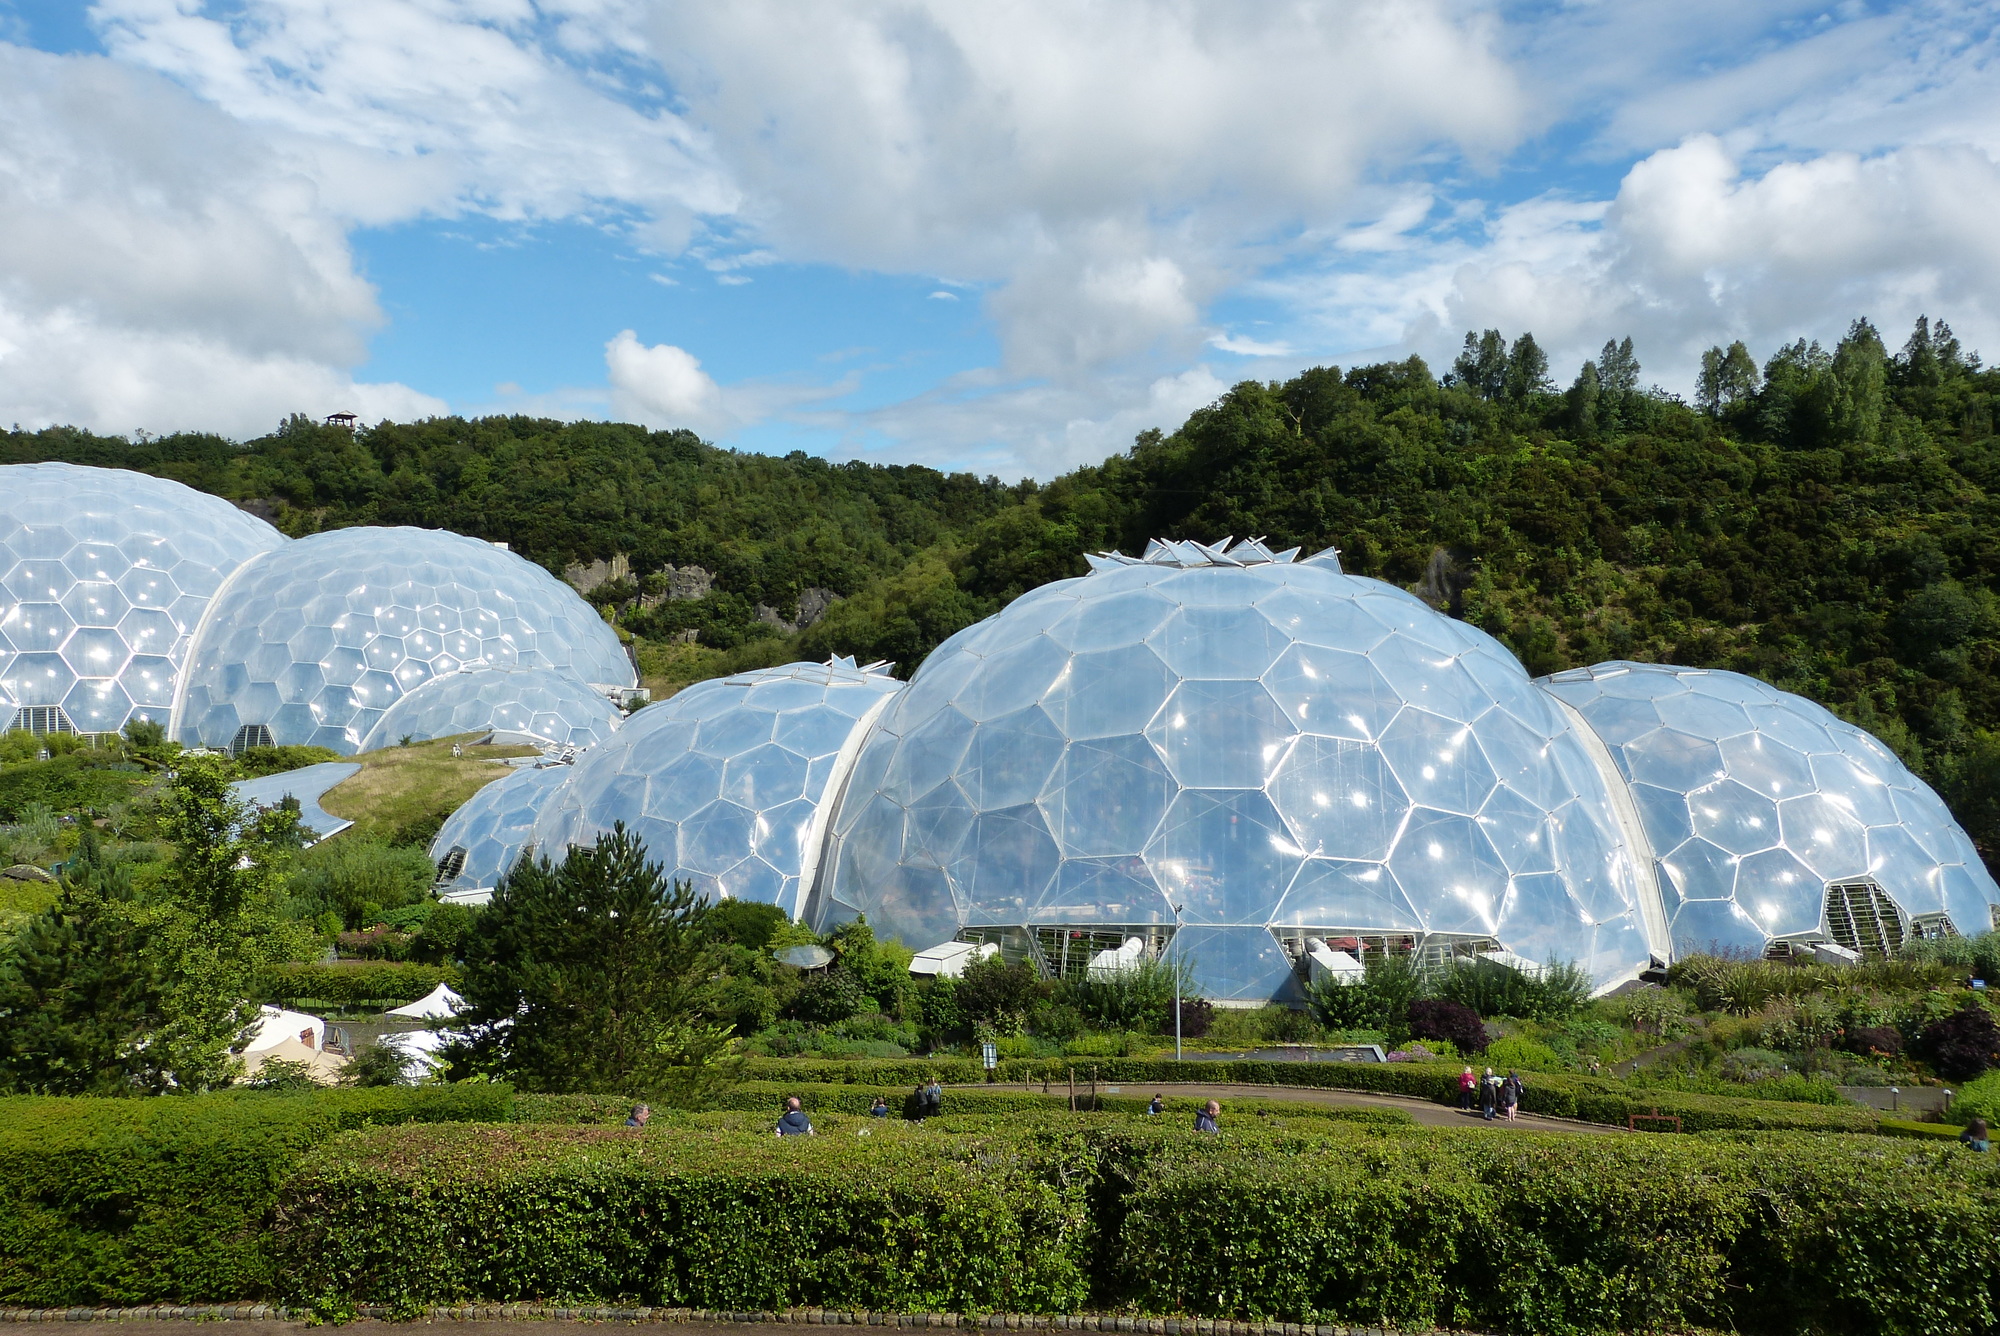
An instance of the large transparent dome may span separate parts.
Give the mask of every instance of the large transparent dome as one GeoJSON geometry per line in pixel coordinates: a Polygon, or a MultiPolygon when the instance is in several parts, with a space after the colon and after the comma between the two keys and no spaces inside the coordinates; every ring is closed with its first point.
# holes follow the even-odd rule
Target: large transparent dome
{"type": "Polygon", "coordinates": [[[491,732],[558,746],[587,747],[610,737],[624,716],[605,694],[565,674],[544,669],[475,667],[433,678],[397,700],[382,715],[360,745],[361,752],[398,744],[405,737],[416,742],[474,732],[491,732]]]}
{"type": "Polygon", "coordinates": [[[474,665],[551,668],[590,685],[631,686],[635,675],[615,634],[589,605],[546,571],[493,544],[443,531],[406,528],[355,528],[302,538],[243,567],[211,608],[191,659],[174,719],[176,738],[222,748],[238,743],[240,730],[265,730],[276,744],[319,744],[343,753],[356,752],[387,709],[428,680],[474,665]]]}
{"type": "Polygon", "coordinates": [[[166,723],[188,643],[209,601],[230,573],[247,559],[288,542],[275,528],[225,502],[168,480],[124,470],[46,463],[0,467],[0,689],[6,696],[8,727],[101,732],[119,731],[133,714],[166,723]]]}
{"type": "Polygon", "coordinates": [[[543,808],[575,773],[569,765],[549,765],[522,768],[481,788],[446,820],[431,845],[431,855],[450,889],[489,889],[496,886],[531,838],[532,829],[543,808]]]}
{"type": "Polygon", "coordinates": [[[823,664],[791,664],[697,684],[632,716],[613,738],[579,757],[574,779],[537,821],[534,843],[552,853],[569,845],[588,844],[622,820],[675,879],[685,879],[710,898],[734,897],[774,904],[797,917],[816,862],[824,816],[863,723],[882,702],[903,688],[878,665],[861,668],[848,659],[823,664]]]}
{"type": "Polygon", "coordinates": [[[1891,933],[1932,931],[1941,915],[1961,934],[1988,930],[2000,890],[1941,800],[1878,740],[1812,702],[1736,673],[1619,662],[1554,675],[1541,684],[1580,713],[1607,745],[1628,781],[1654,854],[1675,948],[1683,952],[1721,946],[1762,950],[1771,939],[1869,941],[1874,886],[1893,900],[1891,933]]]}
{"type": "Polygon", "coordinates": [[[1087,925],[1154,936],[1182,920],[1172,944],[1208,997],[1249,1002],[1283,995],[1295,970],[1284,942],[1384,933],[1418,948],[1493,941],[1530,960],[1573,959],[1603,986],[1643,969],[1653,948],[1642,922],[1640,883],[1606,775],[1577,731],[1498,643],[1385,583],[1343,575],[1329,554],[1299,562],[1251,543],[1227,548],[1157,543],[1144,560],[1097,559],[1093,573],[1040,588],[939,646],[869,735],[841,803],[831,884],[812,916],[821,925],[865,912],[870,922],[921,948],[971,928],[1016,929],[1054,971],[1060,938],[1087,925]]]}

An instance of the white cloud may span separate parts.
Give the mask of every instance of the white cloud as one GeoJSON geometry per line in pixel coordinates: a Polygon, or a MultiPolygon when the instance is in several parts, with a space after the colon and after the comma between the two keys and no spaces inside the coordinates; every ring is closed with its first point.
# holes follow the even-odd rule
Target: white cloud
{"type": "Polygon", "coordinates": [[[705,138],[659,102],[660,89],[590,59],[614,47],[619,29],[615,7],[594,5],[552,27],[527,0],[343,0],[333,4],[270,0],[210,9],[198,0],[99,0],[91,12],[112,55],[170,75],[237,119],[274,131],[314,172],[340,187],[327,204],[361,221],[384,224],[431,212],[480,211],[502,218],[569,218],[637,208],[654,240],[671,250],[686,244],[699,216],[728,214],[736,192],[708,153],[705,138]]]}
{"type": "Polygon", "coordinates": [[[1497,153],[1521,130],[1523,98],[1485,23],[1430,0],[1387,0],[1374,4],[1210,8],[1115,0],[1084,6],[1047,0],[969,6],[942,0],[879,0],[808,8],[762,0],[720,6],[669,1],[644,9],[650,46],[745,193],[740,216],[786,256],[879,269],[949,273],[995,285],[988,299],[1011,375],[1089,377],[1137,355],[1184,358],[1200,345],[1199,308],[1227,283],[1284,250],[1289,236],[1343,222],[1362,183],[1416,154],[1497,153]]]}
{"type": "Polygon", "coordinates": [[[976,293],[999,347],[990,367],[951,366],[928,390],[868,411],[837,406],[844,387],[794,383],[786,366],[720,386],[689,350],[623,333],[606,345],[607,386],[561,388],[548,401],[725,435],[778,415],[899,456],[1039,473],[1081,462],[1221,390],[1210,352],[1261,359],[1259,375],[1318,358],[1451,354],[1466,325],[1535,330],[1563,368],[1613,334],[1634,334],[1650,375],[1675,383],[1709,341],[1836,334],[1858,312],[1893,326],[1927,308],[1973,340],[2000,341],[2000,269],[1983,225],[2000,199],[2000,24],[1987,0],[1914,0],[1890,7],[1808,0],[1567,0],[1309,0],[1246,8],[1160,0],[858,0],[807,7],[776,0],[98,0],[91,11],[113,60],[62,59],[0,48],[0,338],[0,394],[35,411],[118,428],[251,423],[287,394],[437,405],[402,387],[352,384],[381,311],[346,246],[350,228],[477,212],[500,220],[582,220],[728,286],[759,278],[762,309],[803,264],[925,277],[935,301],[976,293]],[[138,408],[187,419],[126,422],[138,408]]]}
{"type": "Polygon", "coordinates": [[[630,329],[622,331],[605,345],[605,357],[614,413],[618,418],[660,428],[686,428],[709,435],[732,424],[724,407],[721,387],[702,369],[700,361],[682,348],[670,344],[644,345],[630,329]]]}
{"type": "Polygon", "coordinates": [[[207,429],[236,434],[266,431],[291,410],[420,416],[442,410],[441,401],[397,385],[357,385],[345,369],[364,359],[366,334],[381,322],[372,287],[354,271],[344,232],[318,206],[315,186],[277,162],[255,135],[165,80],[99,58],[51,56],[0,43],[0,413],[27,426],[63,422],[109,431],[207,429]]]}
{"type": "Polygon", "coordinates": [[[1218,334],[1210,337],[1208,344],[1220,351],[1246,357],[1287,357],[1296,355],[1296,350],[1284,342],[1261,341],[1238,335],[1218,334]]]}
{"type": "Polygon", "coordinates": [[[2000,346],[2000,237],[1989,224],[2000,210],[2000,161],[1968,146],[1917,146],[1875,155],[1828,153],[1746,172],[1718,138],[1701,134],[1636,162],[1609,203],[1544,197],[1496,213],[1478,239],[1444,243],[1366,271],[1339,271],[1281,287],[1299,301],[1326,343],[1387,351],[1410,348],[1448,359],[1464,329],[1532,330],[1565,375],[1610,337],[1632,335],[1649,379],[1689,391],[1702,348],[1742,337],[1761,357],[1795,337],[1837,338],[1857,315],[1874,319],[1893,343],[1919,313],[1947,318],[1971,345],[2000,346]]]}

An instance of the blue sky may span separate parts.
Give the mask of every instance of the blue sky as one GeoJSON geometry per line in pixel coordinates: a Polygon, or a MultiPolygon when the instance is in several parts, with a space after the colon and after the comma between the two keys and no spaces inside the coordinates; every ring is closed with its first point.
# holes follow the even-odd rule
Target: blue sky
{"type": "Polygon", "coordinates": [[[869,0],[805,7],[768,0],[229,0],[0,0],[0,421],[254,436],[291,411],[389,417],[515,411],[686,426],[731,446],[1049,477],[1179,421],[1236,380],[1419,353],[1443,369],[1466,328],[1532,329],[1565,379],[1608,338],[1633,336],[1649,381],[1684,392],[1703,347],[1743,337],[1761,357],[1795,336],[1833,339],[1864,314],[1896,340],[1920,312],[1948,319],[1971,345],[2000,349],[2000,46],[1992,4],[1560,0],[1515,4],[1411,0],[1258,6],[1139,0],[869,0]]]}

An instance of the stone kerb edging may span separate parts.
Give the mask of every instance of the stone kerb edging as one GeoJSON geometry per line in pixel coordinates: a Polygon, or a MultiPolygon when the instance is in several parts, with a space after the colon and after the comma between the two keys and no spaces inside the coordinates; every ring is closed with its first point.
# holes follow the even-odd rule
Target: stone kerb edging
{"type": "MultiPolygon", "coordinates": [[[[1399,1336],[1393,1329],[1185,1318],[1167,1319],[1104,1315],[893,1313],[817,1309],[753,1312],[660,1308],[574,1307],[508,1304],[432,1308],[415,1315],[377,1305],[355,1308],[354,1317],[406,1321],[572,1320],[576,1321],[722,1325],[727,1324],[851,1325],[875,1327],[1137,1333],[1146,1336],[1399,1336]]],[[[309,1312],[261,1302],[211,1305],[162,1305],[126,1308],[0,1309],[0,1322],[38,1323],[179,1320],[205,1321],[305,1319],[309,1312]]]]}

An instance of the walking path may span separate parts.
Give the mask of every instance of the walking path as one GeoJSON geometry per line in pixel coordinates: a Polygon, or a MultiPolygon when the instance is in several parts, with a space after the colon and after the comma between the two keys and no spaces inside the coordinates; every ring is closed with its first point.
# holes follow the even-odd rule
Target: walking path
{"type": "MultiPolygon", "coordinates": [[[[1421,1125],[1436,1127],[1462,1127],[1586,1133],[1624,1133],[1624,1128],[1521,1112],[1512,1123],[1498,1118],[1488,1123],[1476,1112],[1466,1113],[1421,1099],[1347,1090],[1260,1085],[1189,1082],[1185,1083],[1098,1084],[1098,1094],[1146,1097],[1156,1092],[1175,1098],[1222,1101],[1226,1118],[1230,1098],[1252,1098],[1287,1101],[1323,1107],[1396,1108],[1408,1113],[1421,1125]]],[[[1044,1093],[1040,1083],[965,1086],[960,1089],[1010,1090],[1044,1093]]],[[[1067,1086],[1051,1083],[1046,1093],[1067,1095],[1067,1086]]],[[[950,1111],[949,1092],[953,1087],[947,1087],[946,1112],[950,1111]]],[[[1086,1093],[1090,1087],[1079,1083],[1079,1093],[1086,1093]]]]}

